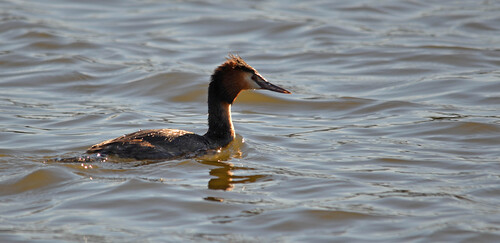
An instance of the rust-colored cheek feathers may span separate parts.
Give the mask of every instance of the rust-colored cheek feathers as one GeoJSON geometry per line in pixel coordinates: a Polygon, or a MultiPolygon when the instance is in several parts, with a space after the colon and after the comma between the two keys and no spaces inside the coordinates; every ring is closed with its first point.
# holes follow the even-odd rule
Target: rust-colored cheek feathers
{"type": "Polygon", "coordinates": [[[242,90],[250,89],[254,89],[256,84],[251,85],[254,83],[251,79],[251,74],[243,71],[237,70],[232,70],[224,77],[223,84],[224,87],[229,95],[235,98],[242,90]]]}

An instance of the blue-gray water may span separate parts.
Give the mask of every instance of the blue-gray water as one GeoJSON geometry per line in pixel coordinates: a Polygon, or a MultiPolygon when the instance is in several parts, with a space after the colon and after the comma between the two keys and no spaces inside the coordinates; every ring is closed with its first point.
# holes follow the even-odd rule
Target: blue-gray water
{"type": "Polygon", "coordinates": [[[366,1],[152,1],[3,0],[0,7],[0,242],[93,242],[225,241],[304,242],[360,241],[383,242],[496,242],[500,236],[500,1],[416,1],[408,0],[366,1]],[[72,164],[52,162],[53,158],[80,156],[90,145],[141,129],[156,128],[175,128],[204,133],[206,128],[206,92],[210,74],[229,52],[237,53],[271,82],[293,91],[292,96],[262,91],[242,93],[233,106],[233,118],[239,139],[217,155],[194,159],[155,162],[117,161],[72,164]]]}

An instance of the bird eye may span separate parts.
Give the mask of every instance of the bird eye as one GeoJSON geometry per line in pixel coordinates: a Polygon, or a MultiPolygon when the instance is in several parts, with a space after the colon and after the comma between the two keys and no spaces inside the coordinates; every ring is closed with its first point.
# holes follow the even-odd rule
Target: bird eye
{"type": "Polygon", "coordinates": [[[267,82],[265,78],[263,78],[260,74],[256,73],[252,75],[252,80],[256,82],[257,83],[267,82]]]}

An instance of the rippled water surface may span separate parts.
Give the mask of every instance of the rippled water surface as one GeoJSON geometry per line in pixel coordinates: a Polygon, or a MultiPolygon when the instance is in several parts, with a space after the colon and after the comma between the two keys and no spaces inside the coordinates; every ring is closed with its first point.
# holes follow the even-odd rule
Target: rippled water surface
{"type": "Polygon", "coordinates": [[[359,241],[392,242],[416,241],[495,242],[500,238],[500,1],[365,1],[153,1],[3,0],[0,7],[0,241],[93,242],[223,241],[306,242],[359,241]],[[238,139],[218,154],[195,159],[167,161],[139,161],[114,159],[92,163],[58,163],[52,159],[79,156],[92,144],[141,129],[156,128],[175,128],[204,133],[206,128],[206,92],[210,74],[230,52],[237,53],[270,81],[294,92],[288,95],[262,91],[245,91],[233,105],[233,117],[238,139]]]}

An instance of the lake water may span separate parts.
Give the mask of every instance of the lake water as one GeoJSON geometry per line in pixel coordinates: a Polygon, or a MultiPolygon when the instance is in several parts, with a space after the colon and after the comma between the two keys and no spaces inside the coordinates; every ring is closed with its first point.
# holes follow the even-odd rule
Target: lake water
{"type": "Polygon", "coordinates": [[[206,242],[337,242],[356,241],[385,242],[496,242],[500,237],[500,1],[423,1],[405,0],[367,1],[166,1],[144,0],[96,1],[60,0],[2,0],[0,7],[0,242],[206,242]],[[195,159],[164,161],[139,161],[114,159],[92,163],[58,163],[53,159],[80,156],[93,144],[141,129],[156,128],[175,128],[204,133],[206,129],[206,93],[211,72],[230,52],[239,54],[271,82],[292,91],[292,95],[261,91],[247,91],[240,95],[233,106],[233,117],[238,139],[218,154],[195,159]]]}

